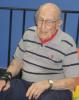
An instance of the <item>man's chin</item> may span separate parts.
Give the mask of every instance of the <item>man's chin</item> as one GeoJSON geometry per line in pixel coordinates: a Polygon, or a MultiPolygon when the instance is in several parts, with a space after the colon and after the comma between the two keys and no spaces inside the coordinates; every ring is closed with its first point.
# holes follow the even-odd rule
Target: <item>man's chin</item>
{"type": "Polygon", "coordinates": [[[40,34],[45,34],[45,35],[49,33],[47,32],[40,32],[40,34]]]}
{"type": "Polygon", "coordinates": [[[40,33],[39,36],[40,38],[44,38],[44,39],[48,37],[48,34],[46,33],[40,33]]]}
{"type": "Polygon", "coordinates": [[[44,36],[44,37],[48,34],[46,33],[41,33],[38,35],[43,36],[44,36]]]}

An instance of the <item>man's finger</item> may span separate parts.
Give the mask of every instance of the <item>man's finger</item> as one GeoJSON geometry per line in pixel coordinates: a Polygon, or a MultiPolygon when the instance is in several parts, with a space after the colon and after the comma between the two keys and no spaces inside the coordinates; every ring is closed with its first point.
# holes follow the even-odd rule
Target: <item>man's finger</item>
{"type": "Polygon", "coordinates": [[[8,82],[5,86],[3,90],[4,91],[8,90],[10,87],[10,83],[8,82]]]}
{"type": "Polygon", "coordinates": [[[35,96],[35,97],[33,98],[38,99],[42,92],[43,91],[38,91],[38,92],[35,96]]]}

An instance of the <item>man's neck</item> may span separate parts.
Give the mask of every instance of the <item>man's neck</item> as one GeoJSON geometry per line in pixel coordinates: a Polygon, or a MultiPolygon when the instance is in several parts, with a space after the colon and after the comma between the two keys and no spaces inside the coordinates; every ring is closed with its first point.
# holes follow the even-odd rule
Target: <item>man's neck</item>
{"type": "Polygon", "coordinates": [[[49,35],[50,36],[42,37],[42,38],[39,36],[40,39],[42,44],[46,43],[53,39],[56,35],[58,31],[57,29],[54,33],[49,35]]]}

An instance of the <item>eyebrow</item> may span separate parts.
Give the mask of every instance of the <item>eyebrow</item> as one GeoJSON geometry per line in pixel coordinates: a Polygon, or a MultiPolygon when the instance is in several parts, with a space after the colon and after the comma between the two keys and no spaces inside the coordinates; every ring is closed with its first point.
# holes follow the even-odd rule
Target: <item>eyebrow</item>
{"type": "MultiPolygon", "coordinates": [[[[56,19],[45,18],[47,19],[45,20],[50,20],[55,21],[56,19]]],[[[39,18],[44,19],[44,17],[40,16],[39,15],[38,20],[39,18]]]]}

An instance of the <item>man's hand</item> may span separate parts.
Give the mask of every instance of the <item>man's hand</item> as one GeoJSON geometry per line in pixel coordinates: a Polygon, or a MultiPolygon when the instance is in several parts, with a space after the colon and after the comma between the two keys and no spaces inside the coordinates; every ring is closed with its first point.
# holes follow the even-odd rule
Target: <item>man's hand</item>
{"type": "Polygon", "coordinates": [[[5,80],[0,80],[0,92],[3,91],[5,91],[10,88],[10,82],[8,80],[7,84],[5,80]]]}
{"type": "Polygon", "coordinates": [[[29,99],[30,100],[33,98],[36,99],[47,89],[48,89],[50,85],[49,86],[48,80],[43,80],[45,81],[36,82],[38,83],[33,83],[29,88],[26,94],[26,95],[29,99]]]}

